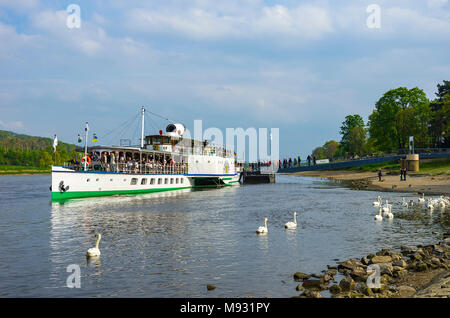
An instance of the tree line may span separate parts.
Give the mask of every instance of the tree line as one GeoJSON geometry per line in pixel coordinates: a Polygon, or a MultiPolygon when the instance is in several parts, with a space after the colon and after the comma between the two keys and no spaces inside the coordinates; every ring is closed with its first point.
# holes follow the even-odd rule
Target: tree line
{"type": "Polygon", "coordinates": [[[413,135],[415,148],[450,148],[450,81],[444,80],[442,84],[437,84],[436,99],[429,100],[423,90],[416,87],[411,89],[404,87],[388,90],[377,102],[366,124],[360,115],[356,114],[346,116],[340,128],[341,141],[333,140],[327,141],[324,145],[313,150],[313,154],[319,159],[328,158],[332,160],[337,157],[350,157],[382,154],[408,148],[409,144],[409,137],[413,135]]]}
{"type": "MultiPolygon", "coordinates": [[[[0,130],[0,165],[10,165],[47,168],[55,163],[55,155],[53,147],[53,141],[51,138],[37,137],[0,130]]],[[[56,157],[56,165],[61,165],[64,163],[77,156],[76,149],[76,145],[59,142],[57,146],[56,157]]]]}

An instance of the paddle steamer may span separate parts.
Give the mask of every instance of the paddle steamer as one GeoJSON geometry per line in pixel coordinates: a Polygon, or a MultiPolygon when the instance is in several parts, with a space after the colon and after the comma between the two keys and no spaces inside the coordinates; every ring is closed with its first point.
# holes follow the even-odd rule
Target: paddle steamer
{"type": "Polygon", "coordinates": [[[239,184],[239,169],[233,152],[206,142],[183,137],[185,126],[178,123],[167,125],[165,134],[159,130],[159,134],[144,136],[144,108],[142,108],[141,146],[99,146],[87,147],[88,128],[86,126],[86,140],[85,153],[81,163],[77,164],[68,163],[63,166],[52,166],[52,183],[51,188],[53,201],[58,201],[75,198],[117,195],[129,195],[203,187],[218,187],[235,185],[239,184]]]}

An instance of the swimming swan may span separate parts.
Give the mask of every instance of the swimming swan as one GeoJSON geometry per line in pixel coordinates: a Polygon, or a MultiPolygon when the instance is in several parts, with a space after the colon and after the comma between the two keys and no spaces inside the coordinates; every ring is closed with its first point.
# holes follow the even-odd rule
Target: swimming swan
{"type": "Polygon", "coordinates": [[[380,221],[383,219],[382,214],[382,209],[380,206],[379,210],[379,214],[375,215],[374,219],[380,221]]]}
{"type": "Polygon", "coordinates": [[[267,224],[268,218],[265,218],[264,221],[264,226],[260,226],[256,231],[257,234],[266,234],[268,233],[268,229],[267,224]]]}
{"type": "Polygon", "coordinates": [[[285,228],[288,229],[293,229],[297,228],[297,222],[296,217],[297,213],[295,211],[294,213],[294,222],[288,222],[285,224],[285,228]]]}
{"type": "Polygon", "coordinates": [[[388,204],[388,200],[386,200],[386,202],[385,206],[382,208],[383,214],[385,217],[388,212],[389,212],[390,208],[390,206],[392,205],[388,204]]]}
{"type": "Polygon", "coordinates": [[[95,247],[91,248],[87,250],[87,256],[90,257],[100,256],[100,251],[98,247],[101,239],[101,234],[100,235],[99,233],[94,236],[98,238],[97,239],[95,247]]]}
{"type": "Polygon", "coordinates": [[[422,193],[422,196],[418,198],[418,202],[421,203],[425,203],[424,193],[422,193]]]}
{"type": "Polygon", "coordinates": [[[382,199],[381,196],[378,196],[378,200],[373,202],[373,206],[377,206],[375,207],[381,206],[382,199]]]}
{"type": "Polygon", "coordinates": [[[391,210],[392,206],[389,206],[389,211],[390,212],[386,213],[386,217],[389,219],[393,219],[394,217],[394,216],[391,212],[391,210]]]}

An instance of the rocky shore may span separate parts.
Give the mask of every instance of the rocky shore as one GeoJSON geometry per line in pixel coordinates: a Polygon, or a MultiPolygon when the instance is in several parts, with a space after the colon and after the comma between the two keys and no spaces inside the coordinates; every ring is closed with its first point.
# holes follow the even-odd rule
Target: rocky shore
{"type": "Polygon", "coordinates": [[[402,298],[419,297],[424,298],[433,297],[446,298],[450,297],[450,231],[443,235],[442,240],[435,244],[423,246],[419,245],[415,247],[403,246],[397,251],[392,251],[388,249],[382,249],[374,254],[370,254],[359,259],[350,259],[329,266],[319,274],[310,274],[299,272],[293,273],[293,279],[300,284],[295,288],[300,294],[294,297],[307,298],[320,298],[324,297],[343,298],[402,298]],[[374,277],[379,276],[379,285],[374,277]],[[377,268],[374,273],[373,268],[377,268]]]}

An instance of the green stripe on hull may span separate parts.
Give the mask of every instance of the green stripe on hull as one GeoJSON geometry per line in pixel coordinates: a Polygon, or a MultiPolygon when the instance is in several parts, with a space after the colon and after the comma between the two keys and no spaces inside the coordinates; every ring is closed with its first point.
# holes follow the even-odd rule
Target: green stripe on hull
{"type": "Polygon", "coordinates": [[[76,191],[72,192],[70,191],[62,193],[58,192],[52,192],[52,201],[60,201],[74,198],[95,197],[103,196],[120,195],[130,195],[151,193],[158,192],[178,190],[192,188],[191,186],[187,186],[189,187],[169,188],[146,189],[130,190],[126,190],[104,191],[76,191]]]}

